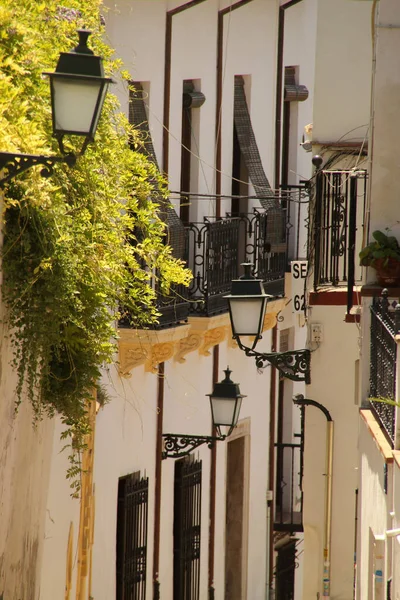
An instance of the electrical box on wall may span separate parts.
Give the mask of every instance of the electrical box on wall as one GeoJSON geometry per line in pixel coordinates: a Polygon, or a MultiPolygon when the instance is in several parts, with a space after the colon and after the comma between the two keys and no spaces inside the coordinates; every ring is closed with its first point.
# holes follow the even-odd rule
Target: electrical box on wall
{"type": "Polygon", "coordinates": [[[323,329],[322,324],[318,323],[311,323],[310,326],[310,336],[311,342],[317,343],[321,343],[323,340],[323,329]]]}

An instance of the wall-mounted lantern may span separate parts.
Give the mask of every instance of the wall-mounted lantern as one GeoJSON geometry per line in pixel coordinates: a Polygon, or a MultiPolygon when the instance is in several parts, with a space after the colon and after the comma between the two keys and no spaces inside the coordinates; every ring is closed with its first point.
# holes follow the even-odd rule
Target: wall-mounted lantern
{"type": "Polygon", "coordinates": [[[105,77],[102,58],[94,55],[93,51],[88,48],[87,43],[91,31],[78,29],[79,45],[69,53],[61,53],[55,72],[43,73],[50,78],[52,109],[53,134],[57,138],[62,156],[48,156],[0,152],[0,170],[5,170],[5,174],[0,179],[0,187],[30,168],[39,165],[44,167],[41,172],[42,177],[48,177],[52,174],[55,163],[64,163],[72,167],[76,161],[76,155],[71,153],[65,153],[63,145],[63,135],[70,134],[84,136],[85,140],[79,154],[82,155],[85,151],[88,143],[93,140],[100,117],[106,93],[109,85],[114,80],[105,77]]]}
{"type": "Polygon", "coordinates": [[[239,416],[242,400],[245,396],[240,393],[240,389],[238,384],[233,382],[230,378],[231,371],[228,367],[225,371],[225,378],[220,382],[215,384],[213,392],[209,394],[212,419],[213,424],[218,436],[205,436],[167,433],[163,434],[164,444],[163,458],[176,458],[185,456],[201,445],[206,443],[211,449],[216,441],[223,441],[230,435],[237,424],[239,416]],[[228,428],[227,432],[222,434],[222,428],[228,428]]]}
{"type": "Polygon", "coordinates": [[[297,381],[304,381],[310,384],[310,350],[306,349],[283,352],[263,353],[255,351],[256,344],[261,340],[267,302],[274,297],[265,293],[262,280],[255,278],[252,274],[253,265],[249,263],[242,263],[245,270],[244,276],[232,281],[231,295],[224,296],[228,302],[233,337],[242,351],[248,356],[255,358],[257,368],[264,368],[266,363],[270,363],[280,371],[284,377],[297,381]],[[251,346],[246,346],[242,340],[245,335],[255,338],[251,346]]]}

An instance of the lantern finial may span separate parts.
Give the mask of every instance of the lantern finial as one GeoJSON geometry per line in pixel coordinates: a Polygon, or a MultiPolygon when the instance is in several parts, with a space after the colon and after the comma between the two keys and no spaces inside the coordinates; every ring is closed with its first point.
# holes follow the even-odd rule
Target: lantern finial
{"type": "Polygon", "coordinates": [[[254,265],[253,264],[253,263],[248,262],[250,263],[241,263],[241,265],[244,269],[244,275],[241,276],[240,279],[254,279],[254,277],[252,273],[254,265]]]}
{"type": "Polygon", "coordinates": [[[77,32],[79,37],[79,41],[78,46],[76,46],[73,50],[74,53],[83,54],[88,54],[93,55],[94,53],[87,45],[88,39],[92,32],[92,31],[85,29],[78,29],[77,32]]]}
{"type": "Polygon", "coordinates": [[[233,383],[231,379],[230,380],[230,375],[232,372],[229,367],[228,365],[227,367],[224,371],[225,375],[224,383],[233,383]]]}

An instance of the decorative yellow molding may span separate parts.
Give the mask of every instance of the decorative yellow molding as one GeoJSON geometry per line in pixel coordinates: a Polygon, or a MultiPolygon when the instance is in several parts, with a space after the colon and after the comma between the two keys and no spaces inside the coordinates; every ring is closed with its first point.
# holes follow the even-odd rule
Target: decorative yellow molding
{"type": "Polygon", "coordinates": [[[70,596],[72,587],[72,582],[73,560],[73,521],[70,524],[68,540],[67,549],[66,577],[65,596],[65,600],[70,600],[70,596]]]}
{"type": "Polygon", "coordinates": [[[227,341],[228,347],[232,349],[237,349],[238,347],[237,341],[233,338],[231,329],[230,327],[228,328],[227,341]]]}
{"type": "Polygon", "coordinates": [[[264,320],[262,332],[272,329],[276,324],[277,322],[277,313],[267,313],[264,320]]]}
{"type": "Polygon", "coordinates": [[[133,346],[126,344],[119,344],[119,367],[120,375],[126,378],[130,378],[132,369],[145,363],[148,358],[151,349],[141,344],[138,344],[133,346]]]}
{"type": "Polygon", "coordinates": [[[177,353],[175,354],[174,359],[177,362],[182,363],[186,362],[185,356],[191,352],[199,349],[203,342],[203,332],[191,330],[190,334],[179,342],[177,353]]]}
{"type": "Polygon", "coordinates": [[[227,336],[228,330],[228,326],[222,326],[206,331],[204,335],[204,340],[199,350],[199,354],[203,356],[208,356],[211,354],[210,349],[214,346],[219,344],[223,342],[227,336]]]}
{"type": "MultiPolygon", "coordinates": [[[[145,330],[123,329],[119,330],[119,372],[122,377],[131,378],[133,368],[144,365],[146,372],[157,373],[158,365],[171,359],[181,364],[186,362],[186,355],[197,350],[201,356],[210,356],[211,348],[227,340],[229,348],[237,348],[237,343],[232,337],[230,322],[228,312],[212,317],[190,317],[187,324],[164,330],[145,330]]],[[[270,329],[276,325],[278,313],[282,310],[286,303],[286,298],[270,301],[267,306],[267,311],[264,322],[263,331],[270,329]]]]}
{"type": "Polygon", "coordinates": [[[177,342],[175,341],[170,341],[168,342],[160,343],[152,345],[150,354],[148,359],[145,365],[145,369],[147,372],[151,372],[155,374],[158,372],[158,365],[163,362],[165,362],[173,357],[175,353],[177,342]]]}
{"type": "Polygon", "coordinates": [[[287,299],[284,297],[268,302],[262,332],[273,328],[277,323],[277,317],[279,313],[283,310],[287,303],[287,299]]]}
{"type": "Polygon", "coordinates": [[[227,312],[211,317],[189,317],[188,321],[191,326],[192,330],[201,331],[205,332],[205,331],[217,328],[223,326],[228,326],[230,322],[229,316],[227,312]]]}
{"type": "Polygon", "coordinates": [[[93,398],[87,404],[90,429],[90,433],[85,437],[86,446],[82,453],[81,491],[80,494],[80,511],[77,554],[77,569],[76,600],[86,600],[89,596],[89,591],[91,588],[91,556],[94,534],[94,488],[93,479],[94,457],[95,428],[96,408],[96,392],[93,390],[93,398]]]}
{"type": "Polygon", "coordinates": [[[190,329],[190,325],[182,325],[174,328],[163,330],[146,330],[124,329],[119,330],[119,372],[122,377],[129,378],[132,376],[132,370],[137,366],[145,365],[145,370],[151,372],[156,372],[159,363],[168,360],[174,356],[180,341],[188,336],[190,329]]]}

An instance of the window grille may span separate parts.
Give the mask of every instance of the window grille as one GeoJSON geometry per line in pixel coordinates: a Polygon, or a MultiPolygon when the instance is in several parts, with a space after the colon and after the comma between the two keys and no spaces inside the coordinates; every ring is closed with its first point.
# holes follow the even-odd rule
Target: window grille
{"type": "Polygon", "coordinates": [[[174,600],[199,600],[200,572],[200,543],[201,521],[201,496],[202,474],[202,461],[196,461],[189,457],[175,462],[174,511],[174,547],[173,570],[174,600]]]}
{"type": "Polygon", "coordinates": [[[395,406],[385,402],[375,401],[371,398],[385,398],[394,401],[396,396],[396,376],[397,344],[395,338],[397,327],[390,308],[387,294],[375,299],[371,306],[370,351],[370,387],[371,407],[389,439],[393,448],[395,440],[395,419],[396,415],[395,406]]]}
{"type": "Polygon", "coordinates": [[[280,331],[279,351],[282,352],[286,352],[290,350],[289,344],[290,340],[290,329],[288,328],[280,331]]]}
{"type": "Polygon", "coordinates": [[[141,473],[137,472],[119,479],[118,492],[117,531],[116,580],[116,600],[145,600],[146,592],[147,540],[148,512],[148,478],[139,478],[141,473]]]}

